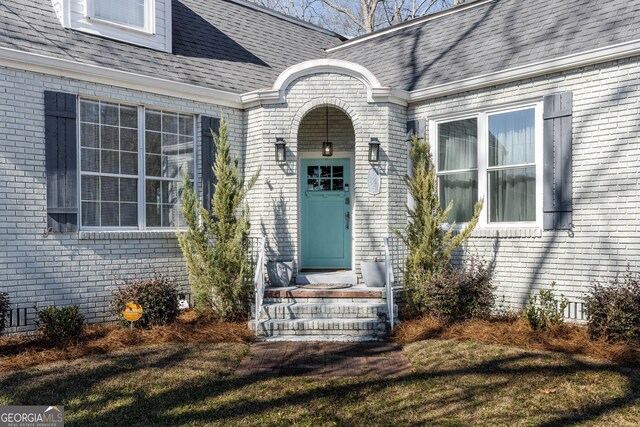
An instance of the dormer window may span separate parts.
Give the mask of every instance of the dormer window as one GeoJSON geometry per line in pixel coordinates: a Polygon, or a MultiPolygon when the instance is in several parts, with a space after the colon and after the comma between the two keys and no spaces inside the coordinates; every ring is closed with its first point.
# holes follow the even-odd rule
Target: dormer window
{"type": "Polygon", "coordinates": [[[87,18],[94,20],[98,20],[103,22],[150,33],[154,32],[154,21],[155,0],[87,0],[87,18]]]}
{"type": "Polygon", "coordinates": [[[161,51],[171,52],[172,46],[172,0],[52,0],[52,5],[64,27],[109,39],[120,41],[161,51]]]}

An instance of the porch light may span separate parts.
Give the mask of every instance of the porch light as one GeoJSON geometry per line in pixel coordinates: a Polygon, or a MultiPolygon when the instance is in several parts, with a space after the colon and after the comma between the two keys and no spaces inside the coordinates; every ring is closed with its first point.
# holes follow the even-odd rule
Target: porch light
{"type": "Polygon", "coordinates": [[[333,147],[332,142],[326,141],[328,142],[323,142],[322,149],[322,155],[326,157],[331,157],[333,154],[333,147]]]}
{"type": "Polygon", "coordinates": [[[376,138],[371,138],[370,142],[369,143],[369,148],[368,159],[370,163],[375,163],[379,162],[379,157],[380,143],[378,139],[376,138]]]}
{"type": "Polygon", "coordinates": [[[277,139],[276,137],[275,148],[275,153],[276,163],[278,164],[282,164],[286,162],[286,143],[284,139],[280,137],[278,137],[277,139]]]}

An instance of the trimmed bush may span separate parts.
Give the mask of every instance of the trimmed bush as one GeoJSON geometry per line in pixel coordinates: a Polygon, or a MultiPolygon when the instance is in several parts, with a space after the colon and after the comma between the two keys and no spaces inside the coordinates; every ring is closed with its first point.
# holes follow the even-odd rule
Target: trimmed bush
{"type": "Polygon", "coordinates": [[[609,341],[640,342],[640,273],[634,276],[628,271],[621,282],[617,277],[608,286],[596,281],[591,291],[585,298],[585,304],[588,317],[588,331],[591,338],[601,338],[609,341]]]}
{"type": "Polygon", "coordinates": [[[413,165],[412,174],[405,176],[405,182],[413,201],[413,206],[408,208],[409,221],[407,226],[403,231],[393,230],[403,241],[408,251],[405,267],[405,279],[404,288],[407,306],[406,311],[416,315],[425,314],[424,309],[434,303],[424,299],[429,297],[425,293],[428,288],[442,286],[447,288],[455,293],[454,289],[447,285],[452,279],[451,274],[453,252],[465,244],[478,222],[483,204],[483,200],[479,200],[474,207],[474,214],[463,228],[459,229],[450,220],[449,216],[454,206],[451,201],[445,209],[440,205],[435,164],[434,166],[430,145],[424,135],[413,135],[409,156],[413,165]]]}
{"type": "Polygon", "coordinates": [[[114,298],[112,304],[113,311],[124,324],[128,325],[130,323],[123,318],[122,312],[128,302],[135,302],[142,306],[143,312],[141,319],[136,322],[136,325],[142,327],[150,327],[170,324],[175,322],[180,313],[179,308],[179,298],[178,291],[175,280],[158,275],[150,279],[142,280],[136,280],[125,282],[125,286],[117,290],[113,293],[114,298]]]}
{"type": "Polygon", "coordinates": [[[551,289],[541,289],[538,296],[532,294],[529,298],[527,305],[524,311],[524,316],[528,321],[533,330],[544,330],[553,325],[557,325],[563,323],[563,314],[569,303],[567,298],[562,293],[558,300],[553,291],[557,283],[552,282],[551,289]]]}
{"type": "Polygon", "coordinates": [[[76,339],[81,336],[85,320],[83,315],[80,312],[78,306],[63,307],[59,308],[52,306],[37,310],[38,318],[38,327],[40,332],[48,340],[65,343],[76,339]]]}
{"type": "Polygon", "coordinates": [[[433,276],[417,289],[420,295],[418,300],[422,302],[419,307],[419,314],[430,314],[449,321],[454,321],[468,319],[484,319],[490,317],[495,303],[495,287],[492,282],[493,276],[493,269],[477,257],[472,257],[465,265],[455,268],[451,268],[433,276]]]}
{"type": "Polygon", "coordinates": [[[9,310],[9,298],[7,293],[0,293],[0,336],[4,332],[6,325],[6,321],[9,310]]]}

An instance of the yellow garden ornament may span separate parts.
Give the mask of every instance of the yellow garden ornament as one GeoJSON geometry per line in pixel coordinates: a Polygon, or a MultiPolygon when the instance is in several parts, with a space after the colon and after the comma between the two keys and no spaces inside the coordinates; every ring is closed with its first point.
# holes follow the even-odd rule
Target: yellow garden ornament
{"type": "Polygon", "coordinates": [[[133,302],[128,302],[123,310],[122,314],[125,319],[131,322],[131,329],[133,326],[133,322],[137,321],[142,317],[143,311],[142,307],[138,303],[131,301],[133,302]]]}

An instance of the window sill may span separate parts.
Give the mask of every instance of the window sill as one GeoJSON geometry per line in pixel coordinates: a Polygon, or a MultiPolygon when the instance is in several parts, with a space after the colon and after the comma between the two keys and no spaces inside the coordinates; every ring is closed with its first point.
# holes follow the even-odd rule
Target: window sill
{"type": "Polygon", "coordinates": [[[477,228],[471,233],[471,238],[486,238],[490,239],[503,238],[538,238],[542,237],[543,231],[541,228],[530,227],[516,228],[502,228],[489,227],[485,228],[477,228]]]}
{"type": "Polygon", "coordinates": [[[175,230],[149,230],[145,231],[135,230],[100,231],[99,231],[84,230],[78,233],[78,240],[117,240],[136,239],[140,240],[145,239],[176,239],[176,234],[175,230]]]}

